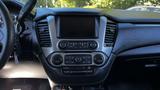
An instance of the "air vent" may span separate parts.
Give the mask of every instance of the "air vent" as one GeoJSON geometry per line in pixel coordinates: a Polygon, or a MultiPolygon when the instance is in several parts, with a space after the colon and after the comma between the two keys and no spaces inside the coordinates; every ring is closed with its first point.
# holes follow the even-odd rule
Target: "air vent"
{"type": "Polygon", "coordinates": [[[51,41],[49,31],[48,23],[46,19],[40,21],[38,21],[36,25],[37,30],[38,32],[38,37],[39,35],[38,39],[39,37],[39,42],[41,47],[51,47],[51,41]]]}
{"type": "Polygon", "coordinates": [[[108,21],[107,24],[106,28],[105,41],[105,47],[112,47],[114,44],[116,35],[117,25],[116,23],[112,21],[108,21]]]}

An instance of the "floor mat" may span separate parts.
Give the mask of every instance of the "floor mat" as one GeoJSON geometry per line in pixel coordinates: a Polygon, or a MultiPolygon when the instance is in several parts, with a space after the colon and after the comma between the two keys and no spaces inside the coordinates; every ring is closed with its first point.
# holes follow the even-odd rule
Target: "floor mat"
{"type": "Polygon", "coordinates": [[[0,71],[0,78],[43,78],[47,79],[47,75],[44,70],[42,65],[40,64],[42,63],[31,61],[25,61],[21,62],[19,64],[15,64],[14,62],[8,62],[0,71]]]}
{"type": "Polygon", "coordinates": [[[35,79],[29,78],[31,79],[28,78],[26,79],[0,79],[0,90],[51,90],[49,83],[47,79],[35,79]]]}

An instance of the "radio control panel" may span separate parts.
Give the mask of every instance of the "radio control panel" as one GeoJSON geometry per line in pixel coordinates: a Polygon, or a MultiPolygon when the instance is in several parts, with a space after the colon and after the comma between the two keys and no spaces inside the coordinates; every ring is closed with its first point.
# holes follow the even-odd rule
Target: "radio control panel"
{"type": "Polygon", "coordinates": [[[97,49],[98,45],[99,44],[95,41],[72,41],[62,40],[64,41],[60,41],[58,44],[59,49],[64,50],[93,50],[97,49]]]}
{"type": "Polygon", "coordinates": [[[102,81],[106,75],[109,70],[109,68],[107,68],[111,65],[110,58],[111,53],[113,47],[106,47],[105,44],[105,36],[106,30],[107,18],[103,16],[91,16],[85,15],[81,17],[81,16],[74,15],[72,16],[49,16],[48,15],[47,20],[49,31],[49,35],[51,42],[50,41],[51,45],[50,47],[42,47],[43,52],[46,59],[45,61],[44,59],[44,65],[49,75],[48,75],[51,79],[57,83],[64,84],[68,84],[69,81],[70,83],[71,84],[77,84],[92,83],[96,83],[102,81]],[[79,81],[76,81],[77,78],[79,78],[79,81]],[[71,24],[70,21],[74,21],[71,24]]]}
{"type": "Polygon", "coordinates": [[[99,67],[104,65],[105,63],[106,61],[107,63],[108,58],[104,53],[98,52],[93,52],[91,53],[53,53],[49,59],[49,63],[54,67],[60,68],[62,69],[62,73],[64,74],[68,74],[72,75],[77,74],[94,74],[94,71],[95,67],[99,67]]]}

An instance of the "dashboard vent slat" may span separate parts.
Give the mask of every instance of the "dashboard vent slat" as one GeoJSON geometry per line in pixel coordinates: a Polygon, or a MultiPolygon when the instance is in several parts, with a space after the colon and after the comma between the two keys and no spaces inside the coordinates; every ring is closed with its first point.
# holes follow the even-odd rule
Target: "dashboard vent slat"
{"type": "Polygon", "coordinates": [[[105,43],[104,41],[105,45],[103,46],[108,47],[113,47],[115,40],[116,35],[117,25],[115,22],[109,21],[108,20],[106,27],[105,39],[105,43]]]}
{"type": "Polygon", "coordinates": [[[51,38],[50,37],[48,23],[46,19],[44,20],[38,21],[36,25],[37,30],[39,38],[38,36],[39,39],[39,42],[41,47],[51,47],[51,38]]]}

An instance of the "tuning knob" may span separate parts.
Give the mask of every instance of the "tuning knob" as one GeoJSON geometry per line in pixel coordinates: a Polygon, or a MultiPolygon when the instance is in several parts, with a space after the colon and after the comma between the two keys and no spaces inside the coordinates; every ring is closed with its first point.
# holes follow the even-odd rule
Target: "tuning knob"
{"type": "Polygon", "coordinates": [[[103,55],[99,54],[98,54],[94,56],[94,63],[100,65],[98,64],[103,64],[104,60],[104,59],[103,55]]]}

